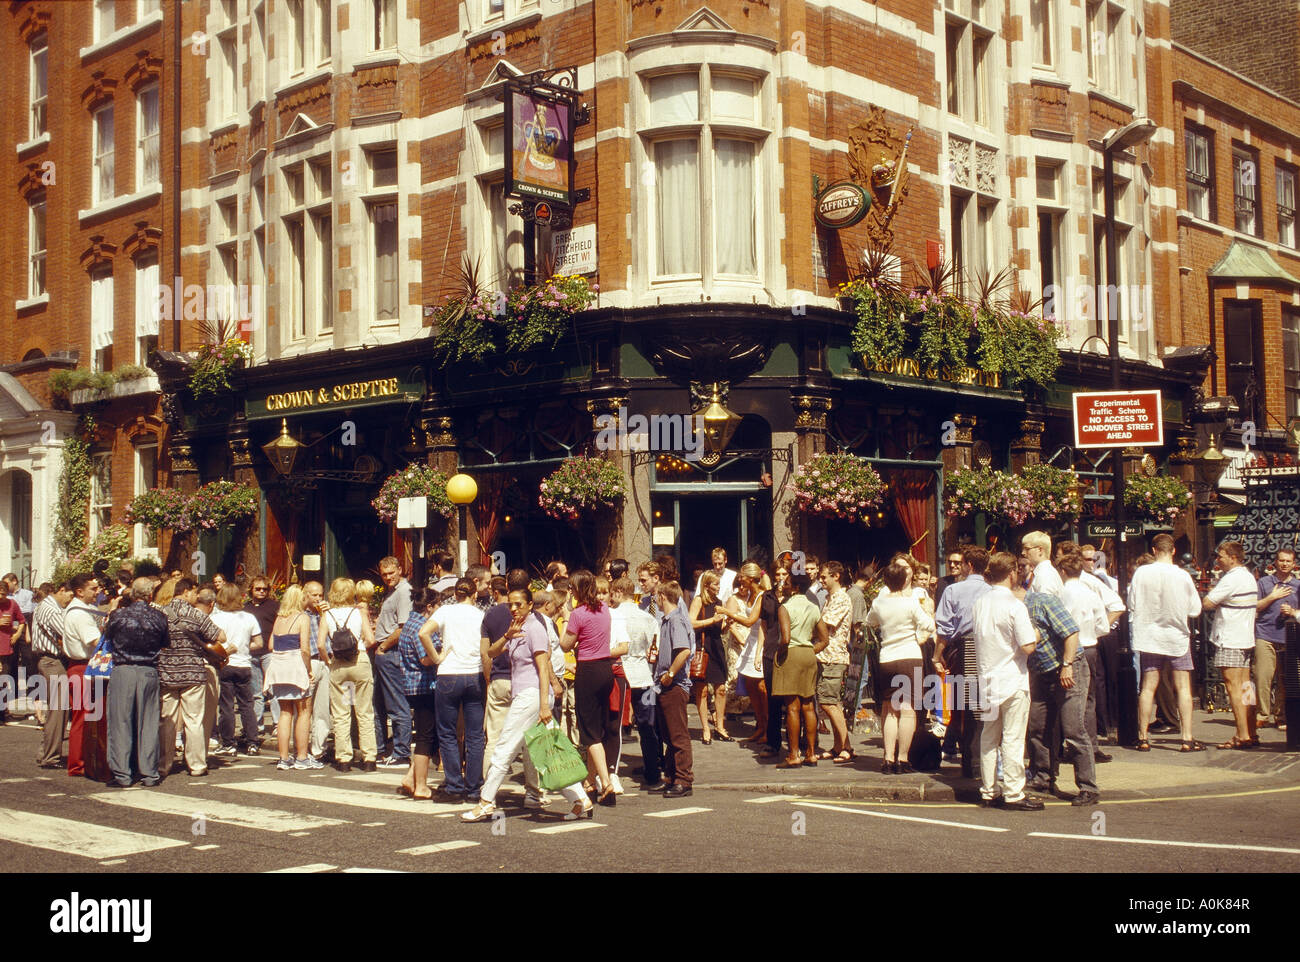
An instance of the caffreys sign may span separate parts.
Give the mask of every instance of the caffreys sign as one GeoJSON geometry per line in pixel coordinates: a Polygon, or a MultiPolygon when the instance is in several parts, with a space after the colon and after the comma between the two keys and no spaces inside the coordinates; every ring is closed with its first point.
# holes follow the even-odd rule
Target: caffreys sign
{"type": "Polygon", "coordinates": [[[851,182],[842,182],[827,187],[818,197],[815,209],[815,219],[819,225],[832,229],[843,229],[856,224],[864,218],[870,208],[870,197],[860,186],[851,182]]]}

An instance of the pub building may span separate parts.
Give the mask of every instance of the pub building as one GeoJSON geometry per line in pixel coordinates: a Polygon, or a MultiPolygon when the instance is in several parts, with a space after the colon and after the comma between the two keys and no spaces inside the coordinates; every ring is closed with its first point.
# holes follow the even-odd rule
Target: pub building
{"type": "MultiPolygon", "coordinates": [[[[1165,198],[1182,175],[1182,158],[1163,138],[1117,143],[1107,137],[1166,106],[1142,74],[1169,61],[1167,24],[1146,23],[1137,48],[1115,47],[1144,82],[1106,93],[1086,52],[1054,48],[1065,25],[1010,31],[1004,6],[952,0],[933,10],[949,30],[934,43],[898,23],[796,1],[781,16],[740,0],[631,4],[613,31],[604,20],[531,3],[469,4],[468,21],[404,4],[394,30],[416,32],[432,55],[416,63],[391,55],[387,20],[361,38],[341,29],[325,47],[333,67],[295,79],[285,51],[257,53],[269,74],[246,95],[267,97],[210,140],[211,250],[238,256],[207,259],[210,279],[261,283],[267,322],[251,333],[252,363],[233,374],[230,394],[200,404],[186,391],[187,356],[160,354],[172,482],[183,489],[223,476],[258,485],[263,501],[256,521],[202,537],[209,560],[291,576],[370,575],[382,555],[410,553],[414,538],[379,520],[370,504],[386,477],[415,461],[474,477],[479,493],[468,513],[471,558],[503,552],[508,566],[675,554],[686,578],[720,544],[732,563],[794,548],[855,564],[910,550],[934,565],[958,538],[1009,547],[1021,531],[943,513],[943,477],[959,466],[1015,470],[1041,460],[1078,472],[1087,509],[1077,525],[1051,525],[1052,532],[1108,545],[1088,524],[1110,518],[1112,456],[1129,471],[1176,473],[1191,483],[1227,416],[1199,391],[1216,357],[1209,347],[1179,345],[1177,290],[1177,228],[1165,198]],[[853,350],[854,314],[834,295],[861,268],[864,249],[890,244],[903,285],[937,261],[974,275],[1007,266],[1019,291],[1104,284],[1108,273],[1155,294],[1154,310],[1124,318],[1118,345],[1107,344],[1105,316],[1057,313],[1062,361],[1053,384],[1014,390],[978,369],[940,374],[907,357],[885,360],[853,350]],[[481,263],[489,292],[531,282],[566,244],[591,256],[561,269],[600,286],[591,308],[576,312],[554,347],[442,364],[432,338],[458,264],[481,263]],[[1110,388],[1109,348],[1120,353],[1122,387],[1162,390],[1165,445],[1114,453],[1074,449],[1070,393],[1110,388]],[[800,516],[788,484],[796,468],[824,449],[866,457],[890,486],[868,526],[800,516]],[[550,519],[538,506],[538,484],[568,455],[596,452],[620,465],[627,493],[617,508],[571,523],[550,519]],[[599,426],[672,415],[707,418],[704,451],[599,449],[599,426]],[[884,45],[935,68],[910,73],[836,51],[884,45]],[[971,40],[992,45],[971,88],[952,71],[969,64],[971,40]],[[792,23],[809,42],[787,72],[783,52],[792,23]],[[1112,270],[1105,270],[1107,221],[1118,226],[1112,270]],[[832,31],[848,46],[812,42],[832,31]]],[[[454,542],[454,524],[432,514],[425,547],[454,542]]],[[[1193,547],[1195,517],[1172,526],[1182,549],[1193,547]]]]}

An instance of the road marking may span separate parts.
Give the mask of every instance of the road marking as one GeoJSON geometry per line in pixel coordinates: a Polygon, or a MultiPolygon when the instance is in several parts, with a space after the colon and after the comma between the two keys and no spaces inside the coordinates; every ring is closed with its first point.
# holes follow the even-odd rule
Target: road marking
{"type": "Polygon", "coordinates": [[[655,812],[644,813],[646,817],[667,818],[709,812],[713,809],[701,807],[688,807],[655,812]]]}
{"type": "Polygon", "coordinates": [[[219,848],[219,845],[215,844],[207,844],[209,845],[195,846],[194,849],[196,851],[207,851],[219,848]]]}
{"type": "Polygon", "coordinates": [[[249,782],[217,783],[214,788],[268,794],[288,798],[365,808],[373,812],[388,812],[408,814],[430,814],[449,811],[458,812],[464,809],[464,804],[446,804],[423,801],[417,803],[405,797],[378,792],[343,789],[303,782],[260,780],[254,780],[249,782]]]}
{"type": "Polygon", "coordinates": [[[756,804],[767,804],[787,800],[794,800],[797,796],[781,794],[764,796],[757,798],[743,800],[747,803],[756,804]]]}
{"type": "Polygon", "coordinates": [[[606,827],[603,823],[588,821],[575,821],[575,822],[541,828],[530,830],[534,833],[543,834],[557,834],[593,828],[606,827]]]}
{"type": "Polygon", "coordinates": [[[103,861],[99,863],[101,867],[126,863],[126,859],[113,859],[111,860],[103,861]]]}
{"type": "Polygon", "coordinates": [[[863,809],[811,802],[798,801],[791,804],[877,817],[885,819],[906,821],[983,831],[1003,833],[1010,829],[991,826],[969,824],[936,819],[932,819],[869,811],[863,809]]]}
{"type": "Polygon", "coordinates": [[[1164,846],[1260,852],[1292,854],[1300,855],[1300,849],[1279,847],[1163,840],[1124,838],[1120,837],[1033,832],[1028,837],[1093,840],[1110,842],[1164,846]]]}
{"type": "MultiPolygon", "coordinates": [[[[33,779],[22,777],[10,777],[6,778],[0,779],[0,784],[7,784],[24,783],[33,779]]],[[[50,780],[49,776],[43,776],[42,780],[50,780]]]]}
{"type": "Polygon", "coordinates": [[[362,827],[382,827],[387,823],[383,822],[373,822],[369,823],[362,823],[362,827]]]}
{"type": "Polygon", "coordinates": [[[477,846],[482,844],[476,841],[464,840],[458,840],[439,843],[405,849],[397,850],[396,854],[401,854],[415,856],[425,855],[477,846]]]}
{"type": "MultiPolygon", "coordinates": [[[[1283,787],[1232,792],[1115,800],[1103,798],[1099,804],[1103,806],[1210,800],[1255,796],[1300,791],[1300,786],[1283,787]]],[[[897,802],[842,799],[827,799],[841,805],[878,807],[935,809],[946,808],[969,810],[977,806],[971,803],[959,802],[897,802]]],[[[1047,807],[1067,807],[1071,802],[1052,799],[1043,799],[1047,807]]],[[[794,801],[798,796],[782,796],[794,801]]]]}
{"type": "Polygon", "coordinates": [[[125,795],[117,793],[103,793],[91,795],[91,799],[104,803],[193,819],[203,818],[208,821],[244,828],[280,832],[304,833],[309,830],[343,824],[347,820],[299,814],[277,809],[265,809],[206,798],[198,798],[151,792],[125,795]]]}
{"type": "Polygon", "coordinates": [[[265,874],[300,873],[321,873],[335,870],[337,866],[325,863],[312,863],[306,865],[275,870],[268,870],[265,874]]]}
{"type": "Polygon", "coordinates": [[[56,797],[66,797],[67,793],[57,792],[47,793],[47,797],[53,798],[56,797]]]}
{"type": "Polygon", "coordinates": [[[292,837],[302,837],[310,835],[310,831],[300,831],[298,832],[293,832],[287,833],[292,837]]]}
{"type": "Polygon", "coordinates": [[[5,810],[0,810],[0,840],[57,852],[77,855],[100,861],[104,859],[137,854],[188,845],[188,841],[182,841],[52,816],[5,810]]]}
{"type": "Polygon", "coordinates": [[[345,874],[403,874],[401,870],[396,870],[377,868],[353,867],[341,870],[345,874]]]}

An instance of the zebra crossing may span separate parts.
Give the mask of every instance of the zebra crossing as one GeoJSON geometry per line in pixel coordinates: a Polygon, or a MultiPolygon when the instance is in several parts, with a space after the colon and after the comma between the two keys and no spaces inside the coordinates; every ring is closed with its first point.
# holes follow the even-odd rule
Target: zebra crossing
{"type": "MultiPolygon", "coordinates": [[[[257,841],[275,835],[287,843],[269,848],[284,864],[263,867],[264,871],[305,873],[391,871],[363,866],[312,860],[337,849],[329,845],[330,832],[373,829],[376,841],[400,834],[400,840],[379,850],[432,866],[455,853],[480,847],[486,827],[461,825],[458,817],[468,806],[412,800],[395,792],[404,774],[400,771],[348,774],[272,775],[269,765],[242,763],[214,768],[212,777],[197,780],[174,775],[158,787],[122,789],[44,776],[4,779],[9,789],[0,805],[0,856],[7,843],[84,860],[87,868],[122,866],[125,871],[150,871],[155,863],[148,856],[170,851],[169,870],[190,870],[183,848],[194,854],[196,871],[212,871],[203,860],[216,855],[238,858],[242,847],[265,857],[268,848],[257,841]],[[140,814],[148,815],[148,828],[141,831],[140,814]],[[72,788],[72,792],[46,791],[55,788],[72,788]],[[134,829],[117,827],[123,821],[134,829]]],[[[559,801],[546,818],[510,823],[538,838],[609,827],[599,820],[561,821],[565,806],[559,801]]],[[[631,817],[669,818],[709,813],[712,809],[695,806],[636,813],[631,817]]],[[[511,813],[522,798],[522,785],[506,784],[499,802],[511,813]]]]}

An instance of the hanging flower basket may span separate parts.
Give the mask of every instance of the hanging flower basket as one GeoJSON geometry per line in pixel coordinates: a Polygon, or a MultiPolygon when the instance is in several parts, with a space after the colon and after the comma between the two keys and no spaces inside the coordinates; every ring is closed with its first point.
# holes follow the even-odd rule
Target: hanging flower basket
{"type": "Polygon", "coordinates": [[[967,517],[982,513],[1015,526],[1023,523],[1033,508],[1032,496],[1019,477],[1003,472],[982,468],[977,470],[959,469],[947,475],[945,486],[945,511],[951,517],[967,517]]]}
{"type": "Polygon", "coordinates": [[[372,506],[383,521],[390,523],[396,522],[399,498],[427,497],[429,513],[449,518],[453,515],[455,507],[447,495],[446,488],[449,478],[446,473],[424,464],[413,464],[389,476],[384,483],[379,494],[372,502],[372,506]]]}
{"type": "Polygon", "coordinates": [[[128,524],[141,524],[156,531],[167,529],[180,534],[191,530],[194,525],[189,499],[179,490],[172,488],[154,488],[136,496],[127,506],[125,517],[128,524]]]}
{"type": "Polygon", "coordinates": [[[869,512],[879,506],[886,492],[886,483],[866,460],[847,453],[831,453],[823,452],[815,455],[805,464],[796,469],[791,485],[796,501],[796,508],[805,515],[854,522],[865,523],[869,512]]]}
{"type": "Polygon", "coordinates": [[[1191,504],[1191,492],[1179,479],[1168,476],[1145,477],[1135,475],[1126,479],[1124,497],[1125,507],[1133,512],[1135,517],[1147,522],[1160,525],[1172,524],[1191,504]]]}
{"type": "Polygon", "coordinates": [[[1071,471],[1042,463],[1026,466],[1022,471],[1020,477],[1021,486],[1029,493],[1031,501],[1030,516],[1040,520],[1075,522],[1082,512],[1082,505],[1076,490],[1077,476],[1071,471]]]}
{"type": "Polygon", "coordinates": [[[259,507],[260,495],[256,487],[223,480],[211,482],[199,488],[189,500],[188,509],[193,522],[193,528],[211,530],[238,522],[255,515],[259,507]]]}
{"type": "Polygon", "coordinates": [[[618,466],[605,458],[589,456],[573,456],[565,459],[558,468],[539,484],[539,505],[546,514],[559,520],[576,521],[584,515],[613,505],[625,495],[625,479],[618,466]]]}

